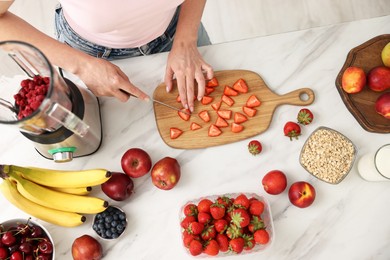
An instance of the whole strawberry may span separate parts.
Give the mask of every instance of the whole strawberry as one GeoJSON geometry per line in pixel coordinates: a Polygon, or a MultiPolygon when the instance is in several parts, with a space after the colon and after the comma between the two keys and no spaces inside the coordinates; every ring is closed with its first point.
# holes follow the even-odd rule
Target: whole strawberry
{"type": "Polygon", "coordinates": [[[192,240],[189,245],[189,250],[191,254],[191,255],[195,256],[200,255],[203,251],[203,246],[201,242],[197,240],[192,240]]]}
{"type": "Polygon", "coordinates": [[[218,255],[219,251],[219,245],[217,241],[213,239],[212,239],[208,241],[205,246],[204,251],[205,254],[212,256],[218,255]]]}
{"type": "Polygon", "coordinates": [[[230,214],[233,223],[237,226],[242,228],[248,226],[250,222],[251,219],[250,216],[246,210],[242,208],[237,208],[239,209],[235,209],[231,212],[231,216],[230,214]]]}
{"type": "Polygon", "coordinates": [[[233,252],[238,254],[242,252],[244,248],[245,244],[245,240],[241,237],[239,237],[237,238],[231,239],[229,242],[229,249],[233,252]]]}
{"type": "Polygon", "coordinates": [[[224,205],[223,207],[223,205],[216,202],[217,203],[213,203],[210,207],[210,212],[212,217],[217,220],[220,219],[222,219],[225,215],[226,210],[224,205]]]}
{"type": "Polygon", "coordinates": [[[298,139],[298,135],[299,137],[301,134],[301,127],[297,123],[289,121],[289,122],[286,123],[283,130],[284,130],[284,135],[290,138],[291,141],[293,138],[298,139]]]}
{"type": "Polygon", "coordinates": [[[305,108],[303,108],[298,112],[297,119],[298,123],[303,125],[307,125],[311,123],[313,123],[312,122],[314,118],[313,114],[309,109],[305,108]]]}
{"type": "Polygon", "coordinates": [[[260,154],[262,150],[262,146],[260,142],[257,140],[253,140],[249,142],[248,146],[248,150],[252,155],[256,155],[260,154]]]}

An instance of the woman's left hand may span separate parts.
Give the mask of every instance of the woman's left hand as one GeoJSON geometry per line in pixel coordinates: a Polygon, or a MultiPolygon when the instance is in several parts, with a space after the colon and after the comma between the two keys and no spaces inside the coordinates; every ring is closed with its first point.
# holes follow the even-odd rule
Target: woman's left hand
{"type": "Polygon", "coordinates": [[[213,70],[211,66],[204,61],[197,48],[196,44],[191,44],[180,42],[175,42],[168,56],[165,78],[165,83],[167,88],[167,92],[171,92],[173,85],[173,79],[176,79],[178,90],[183,107],[190,109],[191,113],[194,109],[195,91],[195,86],[197,86],[197,99],[201,100],[205,93],[206,80],[213,78],[213,70]]]}

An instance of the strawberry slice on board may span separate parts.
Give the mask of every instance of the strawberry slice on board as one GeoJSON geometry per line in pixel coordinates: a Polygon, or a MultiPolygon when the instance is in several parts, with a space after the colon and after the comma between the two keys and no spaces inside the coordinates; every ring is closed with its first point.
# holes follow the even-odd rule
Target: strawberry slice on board
{"type": "Polygon", "coordinates": [[[227,84],[224,89],[223,94],[224,94],[228,96],[237,96],[239,93],[235,90],[229,86],[227,84]]]}
{"type": "Polygon", "coordinates": [[[233,122],[231,125],[231,131],[234,133],[238,133],[244,130],[244,126],[233,122]]]}
{"type": "Polygon", "coordinates": [[[178,110],[178,114],[180,117],[181,118],[185,121],[188,121],[190,119],[191,115],[191,113],[189,109],[182,108],[179,112],[178,110]]]}
{"type": "Polygon", "coordinates": [[[261,105],[261,101],[254,95],[251,95],[248,99],[246,103],[246,106],[251,108],[260,106],[261,105]]]}
{"type": "Polygon", "coordinates": [[[210,120],[210,116],[207,110],[203,110],[199,112],[198,115],[204,122],[209,122],[210,120]]]}
{"type": "Polygon", "coordinates": [[[215,87],[219,86],[219,83],[216,77],[213,77],[213,78],[206,82],[206,87],[215,87]]]}
{"type": "Polygon", "coordinates": [[[194,131],[199,129],[203,127],[197,123],[193,122],[192,122],[190,126],[190,130],[194,131]]]}
{"type": "Polygon", "coordinates": [[[246,106],[243,106],[242,109],[245,114],[249,117],[254,117],[256,115],[257,111],[255,108],[251,108],[246,106]]]}
{"type": "Polygon", "coordinates": [[[232,116],[232,111],[230,110],[219,110],[218,109],[217,114],[224,119],[230,119],[232,116]]]}
{"type": "Polygon", "coordinates": [[[207,105],[211,103],[214,99],[213,97],[209,96],[204,96],[201,101],[201,102],[203,105],[207,105]]]}
{"type": "Polygon", "coordinates": [[[216,119],[215,125],[219,127],[228,127],[229,125],[229,124],[226,120],[219,116],[218,115],[217,121],[216,119]]]}
{"type": "Polygon", "coordinates": [[[211,107],[216,111],[220,109],[222,102],[221,100],[217,102],[212,104],[211,107]]]}
{"type": "Polygon", "coordinates": [[[205,87],[205,95],[208,95],[215,91],[216,90],[212,87],[205,87]]]}
{"type": "Polygon", "coordinates": [[[226,95],[223,95],[221,99],[222,99],[222,101],[230,107],[235,103],[233,99],[230,97],[226,95]]]}
{"type": "Polygon", "coordinates": [[[208,136],[213,137],[215,137],[221,135],[222,132],[219,127],[214,124],[211,124],[209,128],[208,135],[208,136]]]}
{"type": "Polygon", "coordinates": [[[248,91],[248,86],[245,80],[241,78],[239,79],[233,84],[232,88],[240,93],[247,93],[248,91]]]}
{"type": "Polygon", "coordinates": [[[170,137],[171,139],[175,139],[179,137],[183,132],[183,131],[178,128],[174,127],[171,127],[170,130],[170,137]]]}
{"type": "Polygon", "coordinates": [[[248,120],[248,118],[243,114],[239,112],[235,112],[237,113],[234,113],[234,122],[238,124],[242,123],[248,120]]]}

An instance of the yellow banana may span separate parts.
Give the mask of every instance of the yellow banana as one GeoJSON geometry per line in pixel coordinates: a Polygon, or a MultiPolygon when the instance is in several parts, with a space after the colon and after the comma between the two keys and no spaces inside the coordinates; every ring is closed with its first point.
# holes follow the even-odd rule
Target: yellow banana
{"type": "Polygon", "coordinates": [[[64,211],[82,213],[91,214],[95,214],[104,211],[108,205],[108,202],[96,197],[76,195],[57,191],[48,188],[35,183],[20,176],[18,174],[12,173],[9,178],[16,182],[16,187],[20,194],[26,198],[34,202],[43,206],[55,209],[64,211]]]}
{"type": "Polygon", "coordinates": [[[112,174],[108,171],[104,169],[93,169],[76,171],[66,170],[60,170],[48,169],[33,167],[25,167],[13,165],[0,165],[0,171],[4,174],[9,175],[15,172],[21,174],[24,178],[39,184],[50,187],[70,188],[79,187],[85,187],[99,185],[105,182],[110,178],[112,174]]]}
{"type": "Polygon", "coordinates": [[[0,185],[0,190],[6,199],[15,206],[26,213],[44,221],[50,223],[61,226],[68,227],[73,227],[81,225],[86,220],[85,216],[76,213],[61,211],[45,207],[35,203],[29,200],[24,197],[17,191],[16,187],[16,183],[13,182],[8,178],[4,179],[0,185]]]}
{"type": "Polygon", "coordinates": [[[47,187],[49,188],[53,190],[54,190],[66,193],[77,195],[85,195],[89,194],[92,189],[93,188],[89,186],[87,187],[83,187],[67,188],[51,187],[47,187]]]}

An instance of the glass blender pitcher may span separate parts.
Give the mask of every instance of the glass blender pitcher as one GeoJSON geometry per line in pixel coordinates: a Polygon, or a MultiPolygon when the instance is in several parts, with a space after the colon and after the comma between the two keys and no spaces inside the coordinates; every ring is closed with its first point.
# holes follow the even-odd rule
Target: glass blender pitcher
{"type": "Polygon", "coordinates": [[[59,162],[71,161],[75,157],[88,155],[97,151],[100,146],[102,138],[101,121],[99,101],[88,89],[79,87],[71,81],[62,77],[50,63],[43,53],[33,46],[24,42],[12,41],[0,42],[0,123],[19,128],[20,132],[27,138],[33,142],[37,151],[46,158],[59,162]]]}

